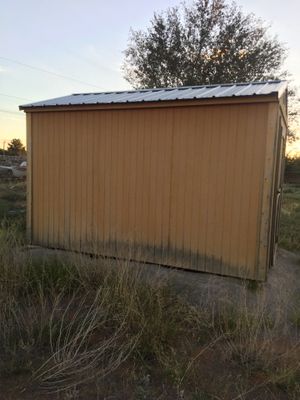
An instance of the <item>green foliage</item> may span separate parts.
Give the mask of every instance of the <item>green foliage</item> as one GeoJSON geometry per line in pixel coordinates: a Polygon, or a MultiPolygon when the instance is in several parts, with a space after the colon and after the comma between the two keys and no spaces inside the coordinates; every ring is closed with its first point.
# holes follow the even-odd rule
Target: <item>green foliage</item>
{"type": "Polygon", "coordinates": [[[298,400],[300,397],[300,370],[298,364],[298,368],[289,368],[288,366],[284,368],[279,368],[274,375],[273,378],[274,383],[283,391],[288,395],[288,399],[294,400],[298,400]]]}
{"type": "Polygon", "coordinates": [[[290,172],[299,174],[300,177],[300,157],[298,156],[287,156],[285,160],[285,171],[286,173],[290,173],[290,172]]]}
{"type": "Polygon", "coordinates": [[[202,391],[198,391],[198,390],[193,394],[192,399],[193,400],[213,400],[215,397],[206,392],[202,391]]]}
{"type": "Polygon", "coordinates": [[[14,225],[15,230],[18,230],[20,233],[25,231],[25,206],[26,196],[25,189],[26,187],[24,182],[20,182],[13,184],[7,182],[0,184],[0,235],[1,233],[1,229],[6,229],[9,225],[14,225]]]}
{"type": "Polygon", "coordinates": [[[72,264],[68,264],[58,259],[38,261],[31,261],[24,269],[24,283],[20,289],[22,293],[30,293],[34,294],[42,290],[43,294],[61,291],[70,292],[81,286],[80,281],[80,277],[76,268],[72,264]]]}
{"type": "Polygon", "coordinates": [[[255,292],[260,288],[260,283],[257,281],[252,280],[248,280],[246,284],[248,289],[249,290],[255,292]]]}
{"type": "Polygon", "coordinates": [[[191,5],[184,4],[180,7],[169,8],[165,13],[155,14],[148,29],[144,31],[131,31],[129,44],[125,52],[124,71],[125,77],[135,88],[148,87],[163,87],[249,81],[267,79],[282,76],[280,71],[286,55],[286,49],[276,38],[269,35],[267,26],[251,14],[244,14],[235,3],[228,3],[224,0],[197,0],[191,5]]]}
{"type": "Polygon", "coordinates": [[[287,250],[298,251],[300,250],[300,186],[294,185],[285,185],[283,195],[282,207],[280,220],[279,237],[279,245],[287,250]]]}
{"type": "MultiPolygon", "coordinates": [[[[298,329],[300,329],[300,291],[298,294],[297,292],[294,299],[294,304],[292,309],[291,316],[290,320],[293,325],[298,329]]],[[[299,264],[300,266],[300,261],[299,264]]]]}
{"type": "Polygon", "coordinates": [[[15,155],[15,156],[19,155],[23,155],[26,154],[26,151],[24,146],[21,140],[16,138],[14,139],[13,139],[9,142],[6,154],[11,155],[15,155]]]}

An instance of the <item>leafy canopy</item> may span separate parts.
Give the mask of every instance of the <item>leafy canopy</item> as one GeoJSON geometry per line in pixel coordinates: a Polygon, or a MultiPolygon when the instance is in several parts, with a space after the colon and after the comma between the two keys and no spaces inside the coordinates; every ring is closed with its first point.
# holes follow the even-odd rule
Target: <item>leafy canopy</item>
{"type": "Polygon", "coordinates": [[[22,155],[26,153],[25,148],[23,144],[20,139],[12,139],[8,145],[7,150],[7,154],[12,155],[22,155]]]}
{"type": "Polygon", "coordinates": [[[155,14],[150,23],[150,27],[144,31],[137,31],[131,30],[128,47],[125,51],[125,58],[123,69],[126,80],[136,88],[166,87],[173,86],[209,84],[261,80],[282,77],[281,67],[286,56],[286,49],[276,38],[269,35],[267,26],[251,14],[244,14],[235,3],[228,3],[224,0],[197,0],[188,7],[185,3],[180,7],[169,8],[166,12],[155,14]]]}

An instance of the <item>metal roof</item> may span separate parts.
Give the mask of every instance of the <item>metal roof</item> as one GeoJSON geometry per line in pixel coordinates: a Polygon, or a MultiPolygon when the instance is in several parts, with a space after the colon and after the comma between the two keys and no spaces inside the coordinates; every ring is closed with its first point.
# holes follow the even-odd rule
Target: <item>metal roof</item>
{"type": "Polygon", "coordinates": [[[221,98],[269,95],[278,95],[279,98],[287,87],[286,81],[274,80],[272,81],[241,83],[236,83],[195,86],[190,86],[171,88],[159,88],[111,92],[91,93],[81,93],[23,105],[19,106],[21,110],[30,108],[41,107],[86,105],[109,104],[118,104],[167,101],[204,99],[221,98]]]}

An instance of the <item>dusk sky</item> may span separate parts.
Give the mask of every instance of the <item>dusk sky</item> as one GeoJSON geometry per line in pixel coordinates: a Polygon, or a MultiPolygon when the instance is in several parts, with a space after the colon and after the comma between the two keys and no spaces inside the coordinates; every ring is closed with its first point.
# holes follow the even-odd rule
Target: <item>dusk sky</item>
{"type": "MultiPolygon", "coordinates": [[[[154,0],[150,1],[140,0],[115,1],[77,0],[53,0],[49,1],[37,0],[3,0],[1,8],[0,25],[0,147],[16,136],[25,141],[25,115],[18,111],[18,105],[25,103],[78,92],[86,92],[129,89],[130,85],[123,79],[120,68],[123,58],[123,51],[126,47],[130,27],[137,29],[146,27],[154,11],[161,11],[170,6],[180,4],[180,0],[154,0]],[[75,81],[43,72],[40,69],[75,79],[75,81]]],[[[300,26],[299,22],[300,8],[300,0],[236,0],[245,12],[251,12],[272,25],[270,32],[278,35],[279,40],[285,43],[289,49],[289,55],[285,67],[291,72],[295,84],[300,86],[300,26]]],[[[294,146],[300,151],[300,142],[294,146]]]]}

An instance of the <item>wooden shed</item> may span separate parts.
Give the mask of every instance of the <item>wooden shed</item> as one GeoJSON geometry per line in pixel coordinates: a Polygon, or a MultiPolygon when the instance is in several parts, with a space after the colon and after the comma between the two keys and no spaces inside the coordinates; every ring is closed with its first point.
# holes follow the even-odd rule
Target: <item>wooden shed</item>
{"type": "Polygon", "coordinates": [[[28,186],[27,230],[29,239],[33,244],[116,257],[127,257],[138,261],[258,280],[266,279],[268,269],[272,264],[276,248],[287,118],[287,84],[281,81],[139,90],[135,91],[78,94],[20,106],[27,116],[28,186]]]}

